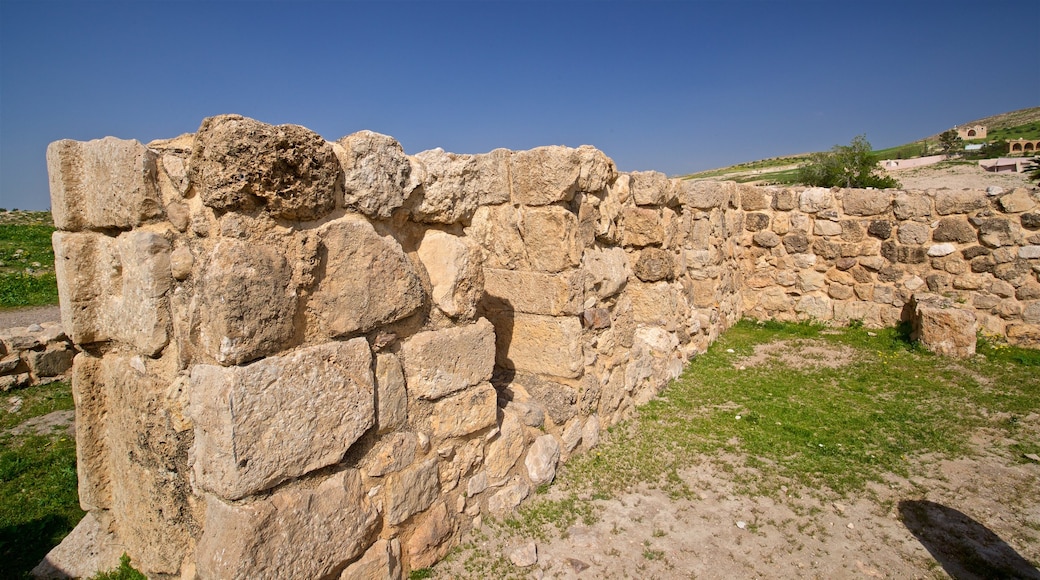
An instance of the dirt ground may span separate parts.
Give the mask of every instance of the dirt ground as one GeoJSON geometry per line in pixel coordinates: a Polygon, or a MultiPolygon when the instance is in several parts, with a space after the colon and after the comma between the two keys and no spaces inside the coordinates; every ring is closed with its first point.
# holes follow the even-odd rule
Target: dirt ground
{"type": "Polygon", "coordinates": [[[45,306],[24,308],[4,310],[0,310],[0,329],[4,329],[16,327],[25,327],[35,324],[40,324],[44,322],[60,322],[60,308],[56,305],[51,306],[45,306]]]}
{"type": "Polygon", "coordinates": [[[947,188],[952,189],[985,189],[992,186],[1000,187],[1007,191],[1019,187],[1034,187],[1034,183],[1029,181],[1025,174],[1013,173],[994,173],[986,171],[976,164],[970,165],[951,165],[940,164],[889,172],[901,183],[903,189],[914,189],[919,190],[947,188]]]}
{"type": "MultiPolygon", "coordinates": [[[[646,487],[625,493],[611,500],[595,500],[599,520],[590,525],[579,523],[547,541],[514,535],[501,525],[484,523],[462,540],[468,546],[434,568],[434,578],[487,578],[494,560],[506,561],[534,548],[536,562],[515,571],[517,576],[533,578],[820,578],[881,578],[904,579],[953,578],[1040,578],[1040,571],[1029,562],[1040,562],[1040,464],[1002,455],[998,432],[979,431],[973,436],[974,457],[956,459],[924,458],[918,473],[910,478],[892,477],[851,498],[827,492],[783,485],[776,496],[750,496],[740,490],[739,478],[748,472],[742,457],[707,458],[679,473],[696,498],[672,499],[664,492],[646,487]]],[[[848,359],[848,353],[794,341],[765,344],[737,364],[749,367],[766,363],[771,359],[811,360],[811,364],[833,367],[848,359]]],[[[1040,428],[1040,416],[1034,413],[1022,421],[1040,428]]],[[[561,493],[550,487],[547,499],[562,499],[561,493]]]]}

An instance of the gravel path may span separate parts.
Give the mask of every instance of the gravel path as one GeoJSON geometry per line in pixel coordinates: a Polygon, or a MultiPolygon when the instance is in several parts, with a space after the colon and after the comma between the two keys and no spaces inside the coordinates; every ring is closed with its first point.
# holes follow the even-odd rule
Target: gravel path
{"type": "Polygon", "coordinates": [[[16,327],[26,327],[30,325],[53,321],[60,322],[60,310],[58,305],[33,307],[5,310],[0,310],[0,329],[4,329],[16,327]]]}

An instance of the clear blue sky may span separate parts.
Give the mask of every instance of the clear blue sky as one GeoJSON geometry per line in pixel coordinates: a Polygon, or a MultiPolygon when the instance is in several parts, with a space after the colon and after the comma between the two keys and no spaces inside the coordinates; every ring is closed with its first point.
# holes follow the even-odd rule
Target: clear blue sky
{"type": "Polygon", "coordinates": [[[49,208],[44,150],[49,142],[64,138],[87,140],[110,135],[147,141],[195,131],[205,116],[235,112],[267,122],[301,124],[332,140],[364,128],[395,136],[409,154],[436,147],[460,153],[485,152],[497,147],[524,149],[546,144],[595,145],[612,157],[622,171],[655,169],[673,175],[777,155],[827,149],[864,132],[876,148],[898,145],[983,116],[1040,105],[1040,47],[1035,0],[981,1],[756,0],[644,2],[572,1],[403,2],[97,1],[0,0],[0,208],[49,208]]]}

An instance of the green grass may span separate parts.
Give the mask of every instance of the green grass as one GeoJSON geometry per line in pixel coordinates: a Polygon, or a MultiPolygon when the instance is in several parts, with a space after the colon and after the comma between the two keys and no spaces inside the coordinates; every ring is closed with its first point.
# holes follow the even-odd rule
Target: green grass
{"type": "Polygon", "coordinates": [[[968,142],[976,142],[1006,140],[1025,139],[1029,140],[1040,139],[1040,121],[1002,129],[988,130],[986,139],[977,139],[969,140],[968,142]]]}
{"type": "Polygon", "coordinates": [[[3,214],[4,219],[0,223],[0,291],[0,308],[5,308],[54,304],[58,302],[57,286],[54,271],[54,256],[50,237],[54,231],[49,212],[12,212],[3,214]]]}
{"type": "Polygon", "coordinates": [[[66,536],[84,515],[78,504],[75,447],[74,438],[63,429],[44,435],[29,434],[15,435],[8,431],[28,419],[57,410],[74,409],[69,383],[59,382],[16,391],[0,399],[5,411],[0,414],[0,563],[0,577],[22,578],[56,545],[66,536]],[[15,413],[8,412],[14,396],[23,399],[21,409],[15,413]]]}

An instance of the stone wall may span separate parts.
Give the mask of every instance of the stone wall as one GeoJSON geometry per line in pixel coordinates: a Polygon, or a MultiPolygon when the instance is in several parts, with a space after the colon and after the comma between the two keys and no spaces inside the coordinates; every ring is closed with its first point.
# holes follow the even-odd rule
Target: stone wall
{"type": "Polygon", "coordinates": [[[48,383],[62,378],[71,367],[75,351],[59,324],[51,321],[26,327],[0,329],[0,393],[15,388],[48,383]]]}
{"type": "MultiPolygon", "coordinates": [[[[756,188],[728,183],[677,181],[655,172],[620,173],[603,153],[586,145],[460,155],[434,150],[408,156],[392,138],[364,131],[331,143],[297,125],[270,126],[234,115],[206,119],[196,134],[143,145],[133,141],[54,142],[48,150],[63,325],[79,349],[73,371],[81,503],[90,514],[69,540],[109,545],[112,559],[125,550],[153,578],[384,578],[431,565],[477,520],[511,511],[573,454],[595,446],[602,431],[651,398],[741,315],[892,324],[918,286],[954,293],[978,309],[989,330],[1035,345],[1038,335],[1036,192],[1019,191],[993,198],[974,192],[919,193],[756,188]]],[[[72,569],[67,545],[49,555],[51,569],[72,569]]]]}

